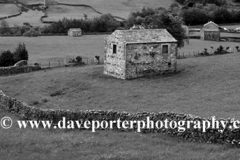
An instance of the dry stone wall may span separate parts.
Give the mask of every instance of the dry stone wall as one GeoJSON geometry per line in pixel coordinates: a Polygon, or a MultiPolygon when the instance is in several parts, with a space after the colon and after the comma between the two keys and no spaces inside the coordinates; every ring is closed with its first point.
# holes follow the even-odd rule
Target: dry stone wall
{"type": "Polygon", "coordinates": [[[39,66],[24,66],[20,67],[14,66],[10,66],[12,67],[0,67],[0,76],[9,75],[22,73],[26,73],[34,71],[41,70],[41,67],[39,66]]]}
{"type": "MultiPolygon", "coordinates": [[[[127,120],[129,121],[134,120],[146,120],[147,116],[151,118],[149,119],[155,122],[160,120],[163,121],[166,119],[176,121],[182,121],[180,120],[189,121],[200,121],[202,126],[202,122],[207,119],[191,115],[185,114],[180,114],[168,112],[150,113],[146,112],[134,113],[133,114],[125,112],[107,111],[93,111],[95,110],[84,111],[76,110],[78,111],[70,110],[58,110],[44,109],[32,107],[16,99],[10,97],[6,95],[0,90],[0,107],[19,116],[23,119],[28,120],[52,120],[54,124],[60,121],[64,117],[68,120],[84,120],[107,121],[111,121],[121,119],[122,121],[127,120]]],[[[182,126],[187,128],[185,132],[179,132],[178,129],[161,128],[159,129],[145,129],[141,131],[144,133],[163,133],[181,138],[192,141],[211,143],[228,144],[232,144],[240,147],[240,129],[235,129],[227,128],[222,131],[215,129],[208,129],[204,132],[191,126],[189,129],[186,125],[182,126]]],[[[135,132],[138,126],[134,126],[134,129],[120,129],[114,124],[114,130],[119,131],[131,131],[135,132]]],[[[229,119],[227,126],[233,125],[229,119]]]]}

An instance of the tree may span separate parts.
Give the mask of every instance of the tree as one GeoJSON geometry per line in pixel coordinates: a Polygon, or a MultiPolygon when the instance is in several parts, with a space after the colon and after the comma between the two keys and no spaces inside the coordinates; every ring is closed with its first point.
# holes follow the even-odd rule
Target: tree
{"type": "Polygon", "coordinates": [[[9,24],[4,20],[1,21],[0,29],[0,33],[3,34],[9,34],[10,32],[9,24]]]}
{"type": "Polygon", "coordinates": [[[156,10],[148,9],[144,8],[142,11],[136,12],[131,13],[126,23],[127,27],[128,28],[132,27],[135,24],[139,24],[143,25],[146,29],[154,29],[163,28],[167,29],[169,33],[171,33],[173,37],[177,40],[178,40],[178,47],[183,47],[184,45],[184,39],[186,38],[185,31],[182,27],[183,23],[182,18],[181,18],[178,16],[165,9],[161,8],[155,9],[156,10]]]}
{"type": "Polygon", "coordinates": [[[14,64],[14,60],[13,55],[9,50],[7,51],[3,51],[0,55],[0,65],[1,67],[10,66],[14,64]]]}
{"type": "Polygon", "coordinates": [[[206,10],[198,8],[192,7],[194,8],[184,9],[182,10],[180,15],[183,19],[186,25],[194,25],[207,23],[210,19],[210,18],[206,10]]]}
{"type": "Polygon", "coordinates": [[[179,7],[178,3],[174,2],[176,3],[171,4],[169,8],[169,11],[174,14],[177,15],[180,13],[180,5],[179,7]]]}
{"type": "Polygon", "coordinates": [[[28,60],[28,51],[27,51],[24,43],[19,43],[18,47],[16,49],[13,54],[15,63],[16,63],[21,60],[28,60]]]}

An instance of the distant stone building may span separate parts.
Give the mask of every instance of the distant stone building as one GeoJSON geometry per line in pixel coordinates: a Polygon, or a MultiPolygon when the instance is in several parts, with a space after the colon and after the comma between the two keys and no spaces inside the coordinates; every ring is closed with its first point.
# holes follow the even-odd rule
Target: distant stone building
{"type": "Polygon", "coordinates": [[[189,37],[189,27],[185,25],[182,25],[182,27],[185,31],[185,36],[188,37],[189,37]]]}
{"type": "Polygon", "coordinates": [[[166,72],[172,72],[176,71],[176,67],[177,63],[176,58],[177,50],[177,42],[169,32],[165,29],[139,29],[137,30],[117,30],[105,39],[105,46],[104,69],[104,74],[112,76],[123,79],[131,79],[141,77],[148,75],[153,75],[160,74],[166,72]]]}
{"type": "Polygon", "coordinates": [[[78,37],[82,35],[82,30],[79,28],[71,28],[73,29],[69,29],[68,34],[68,36],[74,37],[78,37]]]}
{"type": "Polygon", "coordinates": [[[209,22],[203,26],[203,27],[200,32],[200,35],[202,40],[206,40],[219,41],[220,39],[220,30],[219,26],[215,23],[211,21],[209,22]]]}
{"type": "Polygon", "coordinates": [[[143,26],[139,25],[135,25],[129,29],[132,30],[136,30],[141,29],[145,29],[143,26]]]}

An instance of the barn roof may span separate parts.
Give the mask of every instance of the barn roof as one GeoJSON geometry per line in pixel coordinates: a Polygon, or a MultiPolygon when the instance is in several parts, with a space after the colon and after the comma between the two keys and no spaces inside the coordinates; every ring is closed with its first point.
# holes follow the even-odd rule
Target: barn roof
{"type": "Polygon", "coordinates": [[[69,31],[81,31],[81,29],[79,28],[70,28],[69,31]]]}
{"type": "Polygon", "coordinates": [[[205,24],[204,23],[204,27],[210,25],[208,24],[212,24],[216,26],[217,27],[219,27],[217,24],[212,21],[209,22],[205,24]]]}
{"type": "Polygon", "coordinates": [[[165,42],[177,42],[177,40],[165,29],[140,29],[136,30],[117,30],[110,35],[109,38],[115,38],[119,41],[126,43],[148,43],[165,42]]]}
{"type": "Polygon", "coordinates": [[[215,23],[211,21],[207,23],[203,26],[202,30],[205,31],[215,31],[220,32],[220,27],[215,23]]]}

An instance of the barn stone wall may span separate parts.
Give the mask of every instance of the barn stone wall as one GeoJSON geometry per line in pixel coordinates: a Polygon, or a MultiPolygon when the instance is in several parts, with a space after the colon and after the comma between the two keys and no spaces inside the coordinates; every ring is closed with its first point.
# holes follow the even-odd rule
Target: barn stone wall
{"type": "Polygon", "coordinates": [[[82,35],[82,31],[81,30],[77,31],[73,30],[69,30],[68,32],[68,36],[75,37],[83,36],[82,35]]]}
{"type": "Polygon", "coordinates": [[[220,40],[220,32],[218,31],[208,31],[202,30],[200,34],[201,34],[201,39],[203,40],[218,41],[220,40]]]}
{"type": "Polygon", "coordinates": [[[158,43],[154,44],[150,43],[152,44],[131,44],[127,45],[126,50],[127,55],[126,56],[127,58],[126,63],[127,61],[126,68],[126,79],[129,79],[136,78],[148,75],[154,75],[161,74],[165,72],[174,72],[176,69],[176,62],[177,64],[176,57],[176,49],[177,45],[176,43],[158,43]],[[165,45],[169,45],[169,52],[167,55],[163,55],[162,52],[162,45],[164,44],[165,45]]]}
{"type": "Polygon", "coordinates": [[[201,29],[200,35],[202,40],[206,40],[219,41],[220,39],[220,32],[219,27],[212,23],[210,23],[206,25],[201,29]]]}
{"type": "Polygon", "coordinates": [[[105,48],[104,66],[104,74],[113,76],[114,77],[118,78],[125,79],[126,62],[125,53],[125,44],[120,42],[112,41],[106,41],[105,48]],[[115,54],[113,54],[113,44],[117,45],[117,53],[115,54]]]}

